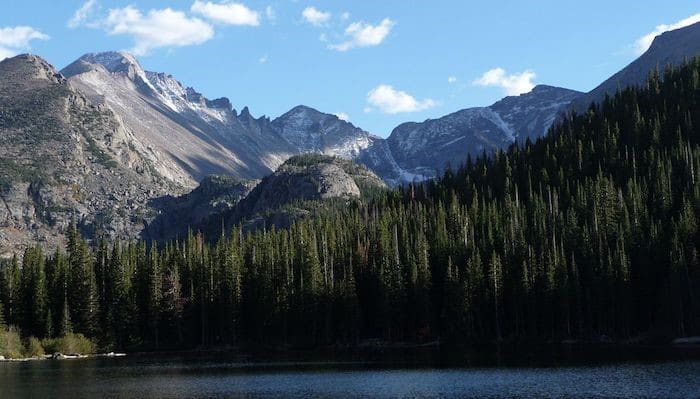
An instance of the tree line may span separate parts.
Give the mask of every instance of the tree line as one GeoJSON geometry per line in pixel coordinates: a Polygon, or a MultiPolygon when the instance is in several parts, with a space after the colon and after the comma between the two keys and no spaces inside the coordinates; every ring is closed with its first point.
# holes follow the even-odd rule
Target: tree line
{"type": "Polygon", "coordinates": [[[439,341],[457,344],[529,340],[542,341],[618,339],[685,336],[700,333],[700,277],[698,221],[700,189],[696,183],[700,157],[700,63],[696,58],[675,69],[652,73],[644,86],[626,88],[580,115],[570,114],[545,137],[471,159],[434,181],[410,185],[349,204],[330,205],[284,229],[271,228],[245,232],[239,226],[211,241],[193,232],[181,240],[160,244],[140,242],[107,244],[103,239],[90,246],[73,227],[68,233],[67,251],[46,255],[37,246],[0,268],[0,316],[6,324],[17,325],[25,336],[50,337],[77,331],[98,341],[104,348],[169,348],[205,345],[287,345],[301,347],[355,343],[368,338],[405,342],[439,341]]]}

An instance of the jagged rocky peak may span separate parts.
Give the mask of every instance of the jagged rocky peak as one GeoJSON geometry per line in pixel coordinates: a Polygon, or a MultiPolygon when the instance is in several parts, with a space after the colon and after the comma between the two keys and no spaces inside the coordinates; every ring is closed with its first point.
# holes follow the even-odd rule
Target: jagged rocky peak
{"type": "Polygon", "coordinates": [[[211,100],[208,100],[206,103],[209,107],[222,109],[229,110],[233,110],[232,105],[230,101],[227,97],[223,97],[215,99],[211,100]]]}
{"type": "Polygon", "coordinates": [[[249,106],[244,106],[243,110],[242,108],[240,115],[238,116],[243,119],[256,119],[254,118],[253,118],[248,107],[249,106]]]}
{"type": "Polygon", "coordinates": [[[185,90],[186,99],[191,102],[198,105],[207,107],[220,109],[230,111],[232,111],[232,105],[229,99],[225,97],[209,100],[201,93],[197,92],[194,88],[188,86],[185,90]]]}

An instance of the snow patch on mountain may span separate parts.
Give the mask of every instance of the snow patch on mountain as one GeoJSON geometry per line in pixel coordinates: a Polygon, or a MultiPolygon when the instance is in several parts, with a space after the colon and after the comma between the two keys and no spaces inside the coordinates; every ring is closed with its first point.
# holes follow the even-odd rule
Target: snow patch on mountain
{"type": "Polygon", "coordinates": [[[517,135],[515,131],[511,125],[505,122],[501,116],[496,112],[490,108],[479,108],[479,115],[484,118],[488,120],[498,127],[505,136],[506,140],[510,142],[515,141],[517,135]]]}

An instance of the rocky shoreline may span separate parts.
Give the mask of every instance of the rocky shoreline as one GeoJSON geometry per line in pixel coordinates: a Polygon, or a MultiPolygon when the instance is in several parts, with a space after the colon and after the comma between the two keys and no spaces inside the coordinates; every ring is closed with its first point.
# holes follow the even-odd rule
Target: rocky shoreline
{"type": "Polygon", "coordinates": [[[0,354],[0,362],[26,362],[30,361],[53,360],[61,360],[82,359],[102,357],[112,358],[117,357],[125,357],[127,353],[122,353],[108,352],[110,353],[88,354],[67,354],[57,353],[40,356],[24,358],[6,358],[0,354]]]}

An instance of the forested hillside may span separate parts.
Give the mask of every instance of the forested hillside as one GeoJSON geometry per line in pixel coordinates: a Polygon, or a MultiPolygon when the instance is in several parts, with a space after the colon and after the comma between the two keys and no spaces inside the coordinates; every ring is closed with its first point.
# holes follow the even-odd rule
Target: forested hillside
{"type": "Polygon", "coordinates": [[[389,341],[472,343],[528,340],[555,342],[567,339],[599,340],[604,336],[622,340],[649,336],[672,337],[700,334],[700,266],[697,249],[700,190],[696,183],[700,152],[700,60],[693,60],[661,76],[653,73],[645,87],[628,88],[582,115],[573,115],[538,141],[470,161],[434,182],[410,186],[346,206],[336,205],[316,216],[296,221],[288,230],[226,231],[214,245],[195,233],[178,242],[148,246],[143,242],[109,245],[103,241],[92,249],[71,230],[67,254],[44,255],[39,249],[29,249],[21,260],[6,265],[0,274],[0,295],[5,323],[18,325],[25,336],[54,336],[73,331],[95,338],[103,347],[189,347],[204,344],[285,344],[307,347],[377,338],[389,341]]]}

